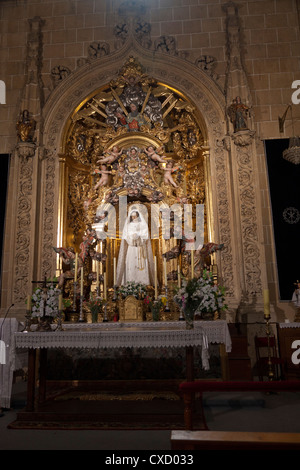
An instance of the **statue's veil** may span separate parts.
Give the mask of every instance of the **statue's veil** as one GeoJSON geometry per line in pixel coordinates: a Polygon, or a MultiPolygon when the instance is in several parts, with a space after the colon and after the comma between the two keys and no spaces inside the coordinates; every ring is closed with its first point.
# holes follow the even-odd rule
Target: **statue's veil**
{"type": "MultiPolygon", "coordinates": [[[[128,246],[128,240],[130,236],[129,223],[130,225],[131,216],[133,212],[139,212],[140,222],[142,226],[142,238],[145,244],[145,248],[146,256],[148,262],[149,272],[149,277],[151,285],[154,285],[154,265],[153,256],[150,237],[149,234],[148,224],[142,214],[143,210],[139,210],[144,206],[136,205],[131,206],[122,231],[122,239],[120,247],[117,266],[116,283],[117,287],[121,285],[125,269],[126,258],[128,246]]],[[[138,278],[136,281],[139,282],[138,278]]]]}

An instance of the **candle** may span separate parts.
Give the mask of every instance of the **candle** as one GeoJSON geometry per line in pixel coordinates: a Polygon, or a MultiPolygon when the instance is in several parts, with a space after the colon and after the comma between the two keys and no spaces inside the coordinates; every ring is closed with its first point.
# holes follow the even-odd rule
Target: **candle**
{"type": "Polygon", "coordinates": [[[263,293],[264,301],[264,316],[266,317],[270,317],[270,308],[269,295],[269,291],[268,289],[264,289],[263,293]]]}
{"type": "Polygon", "coordinates": [[[114,257],[113,261],[114,265],[113,263],[114,273],[114,286],[116,286],[116,257],[114,257]]]}
{"type": "Polygon", "coordinates": [[[75,268],[74,278],[74,282],[77,282],[77,278],[78,264],[78,253],[75,253],[75,266],[74,270],[75,268]]]}
{"type": "Polygon", "coordinates": [[[154,260],[154,270],[155,280],[154,278],[155,284],[155,299],[157,299],[157,259],[155,255],[154,260]]]}
{"type": "Polygon", "coordinates": [[[181,288],[181,276],[180,271],[180,267],[178,264],[177,268],[178,278],[178,288],[181,288]]]}
{"type": "Polygon", "coordinates": [[[194,278],[194,250],[191,250],[191,278],[194,278]]]}
{"type": "Polygon", "coordinates": [[[27,311],[31,311],[31,295],[28,295],[27,298],[27,311]]]}
{"type": "Polygon", "coordinates": [[[96,267],[96,286],[98,289],[99,285],[99,263],[97,260],[96,264],[97,262],[96,267]]]}
{"type": "Polygon", "coordinates": [[[167,285],[167,271],[166,258],[164,258],[164,264],[163,268],[164,274],[164,283],[166,287],[167,285]]]}
{"type": "Polygon", "coordinates": [[[103,297],[105,301],[107,298],[107,294],[106,279],[106,273],[105,271],[103,275],[104,279],[104,286],[103,290],[104,288],[103,297]]]}
{"type": "Polygon", "coordinates": [[[61,311],[63,310],[63,301],[62,294],[60,294],[59,297],[58,310],[61,311]]]}
{"type": "Polygon", "coordinates": [[[81,267],[81,284],[80,295],[83,296],[83,267],[81,267]]]}

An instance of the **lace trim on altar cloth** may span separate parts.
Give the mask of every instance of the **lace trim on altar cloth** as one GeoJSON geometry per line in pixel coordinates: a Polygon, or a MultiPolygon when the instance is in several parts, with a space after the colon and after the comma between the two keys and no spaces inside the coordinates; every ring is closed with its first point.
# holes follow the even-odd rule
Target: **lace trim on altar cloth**
{"type": "Polygon", "coordinates": [[[179,322],[137,323],[128,323],[108,324],[106,323],[81,325],[76,328],[75,324],[66,327],[64,331],[15,333],[15,348],[97,348],[101,349],[106,348],[110,349],[131,348],[164,348],[168,347],[173,348],[189,346],[201,347],[201,354],[203,369],[209,370],[209,356],[208,347],[210,343],[224,343],[227,352],[231,351],[231,340],[228,327],[226,321],[204,322],[199,321],[195,323],[195,328],[191,330],[185,330],[185,323],[179,322]]]}
{"type": "Polygon", "coordinates": [[[300,323],[298,322],[286,322],[284,323],[279,323],[279,327],[282,328],[300,328],[300,323]]]}

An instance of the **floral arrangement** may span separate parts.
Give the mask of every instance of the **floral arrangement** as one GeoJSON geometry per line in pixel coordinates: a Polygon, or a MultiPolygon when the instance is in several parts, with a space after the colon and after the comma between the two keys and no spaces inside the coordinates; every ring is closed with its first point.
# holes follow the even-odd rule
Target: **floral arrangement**
{"type": "Polygon", "coordinates": [[[216,311],[220,312],[225,310],[229,307],[225,303],[225,288],[215,284],[211,273],[204,269],[202,277],[182,281],[182,287],[178,289],[177,293],[174,297],[174,300],[184,312],[186,316],[193,316],[198,313],[202,318],[209,317],[216,311]]]}
{"type": "Polygon", "coordinates": [[[97,295],[93,294],[95,293],[90,293],[89,301],[85,302],[85,305],[89,308],[92,315],[92,321],[93,323],[98,321],[98,316],[101,311],[102,307],[102,298],[97,295]]]}
{"type": "Polygon", "coordinates": [[[147,290],[147,286],[145,284],[139,283],[133,281],[129,281],[124,285],[120,286],[118,290],[119,294],[124,298],[130,295],[135,297],[137,298],[144,297],[146,293],[147,290]]]}
{"type": "Polygon", "coordinates": [[[57,288],[53,285],[53,282],[49,281],[46,285],[47,289],[45,296],[44,289],[38,286],[34,291],[31,297],[32,302],[31,315],[33,317],[44,317],[42,316],[51,317],[56,317],[58,314],[58,303],[59,295],[61,294],[61,290],[57,288]]]}
{"type": "Polygon", "coordinates": [[[153,300],[148,296],[146,296],[143,302],[149,306],[150,306],[154,320],[158,320],[159,318],[159,313],[162,308],[166,305],[167,301],[166,297],[162,295],[161,295],[157,297],[158,298],[153,300]]]}
{"type": "Polygon", "coordinates": [[[102,298],[92,293],[90,293],[90,296],[89,301],[85,302],[87,307],[90,309],[91,313],[98,313],[101,311],[102,305],[102,298]]]}

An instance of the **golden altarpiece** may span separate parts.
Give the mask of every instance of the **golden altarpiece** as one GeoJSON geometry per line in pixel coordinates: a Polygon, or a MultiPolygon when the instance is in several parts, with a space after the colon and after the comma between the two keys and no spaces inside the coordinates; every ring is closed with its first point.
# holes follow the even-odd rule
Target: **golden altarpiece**
{"type": "MultiPolygon", "coordinates": [[[[129,57],[116,79],[87,97],[75,110],[70,118],[65,133],[65,154],[61,157],[60,220],[62,247],[57,247],[57,267],[61,285],[65,285],[63,294],[72,298],[74,275],[69,263],[74,261],[75,252],[79,254],[76,270],[82,279],[84,295],[93,290],[111,299],[116,299],[116,266],[121,242],[120,223],[120,201],[125,198],[128,207],[143,205],[148,214],[156,207],[158,225],[155,235],[151,234],[151,246],[153,254],[157,261],[156,271],[158,290],[165,289],[166,284],[177,286],[182,276],[187,277],[200,272],[204,263],[210,264],[209,254],[222,246],[207,242],[206,209],[204,213],[203,228],[204,251],[201,244],[195,252],[185,250],[185,234],[182,220],[183,231],[177,236],[174,227],[174,218],[182,216],[186,204],[191,208],[192,229],[196,224],[195,209],[197,205],[205,205],[205,192],[206,169],[203,154],[205,147],[196,109],[182,94],[144,74],[141,64],[134,57],[129,57]],[[169,236],[165,237],[162,232],[164,217],[169,217],[169,236]]],[[[119,312],[121,318],[142,319],[140,314],[134,315],[129,307],[129,313],[119,312]]],[[[165,313],[165,317],[177,319],[179,314],[170,308],[170,313],[165,313]]],[[[169,289],[169,300],[172,305],[172,289],[169,289]]],[[[150,234],[150,215],[148,224],[150,234]]]]}

